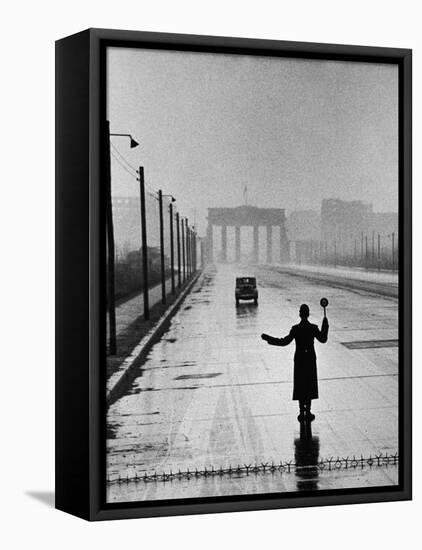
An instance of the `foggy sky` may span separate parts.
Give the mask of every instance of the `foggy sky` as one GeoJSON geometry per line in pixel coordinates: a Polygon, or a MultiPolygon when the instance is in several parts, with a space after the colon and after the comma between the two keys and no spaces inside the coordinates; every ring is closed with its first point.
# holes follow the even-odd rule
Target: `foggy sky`
{"type": "MultiPolygon", "coordinates": [[[[112,138],[112,143],[134,167],[144,165],[146,181],[150,187],[176,196],[179,209],[193,221],[195,208],[200,231],[204,230],[206,208],[216,206],[237,206],[244,203],[243,188],[248,186],[248,203],[263,207],[320,210],[322,198],[358,199],[373,203],[374,211],[397,211],[398,183],[398,70],[394,65],[276,58],[113,48],[108,50],[108,115],[112,132],[132,133],[141,146],[131,150],[124,138],[112,138]]],[[[123,196],[138,195],[138,183],[112,157],[112,178],[113,194],[123,196]]]]}

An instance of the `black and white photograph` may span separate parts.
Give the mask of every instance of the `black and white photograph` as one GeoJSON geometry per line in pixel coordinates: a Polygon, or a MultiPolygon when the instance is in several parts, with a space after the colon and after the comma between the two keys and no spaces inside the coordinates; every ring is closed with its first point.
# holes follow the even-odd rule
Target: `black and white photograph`
{"type": "Polygon", "coordinates": [[[105,367],[106,371],[106,500],[109,504],[263,494],[312,495],[326,492],[398,487],[400,478],[399,425],[400,363],[399,312],[401,237],[399,219],[399,73],[398,64],[108,46],[106,53],[107,182],[106,249],[105,367]]]}
{"type": "Polygon", "coordinates": [[[3,11],[2,156],[2,508],[4,549],[125,550],[138,545],[155,550],[271,550],[279,546],[295,550],[393,550],[415,546],[422,510],[417,462],[422,450],[422,410],[418,406],[422,346],[418,346],[422,220],[419,211],[422,195],[418,129],[422,127],[422,37],[417,3],[319,0],[243,2],[180,0],[58,3],[25,1],[7,4],[3,11]]]}

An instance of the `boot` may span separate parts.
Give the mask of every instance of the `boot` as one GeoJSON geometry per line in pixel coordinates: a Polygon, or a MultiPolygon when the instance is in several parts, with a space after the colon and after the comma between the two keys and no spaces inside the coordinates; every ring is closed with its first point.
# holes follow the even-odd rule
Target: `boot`
{"type": "Polygon", "coordinates": [[[306,414],[306,419],[311,422],[312,421],[315,419],[315,415],[310,412],[312,411],[308,410],[306,414]]]}

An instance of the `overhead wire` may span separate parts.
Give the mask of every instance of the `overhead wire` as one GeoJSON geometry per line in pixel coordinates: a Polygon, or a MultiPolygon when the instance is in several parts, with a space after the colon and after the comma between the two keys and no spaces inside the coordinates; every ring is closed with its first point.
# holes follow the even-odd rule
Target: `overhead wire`
{"type": "MultiPolygon", "coordinates": [[[[138,173],[133,174],[129,168],[124,164],[120,160],[113,152],[114,151],[110,151],[111,156],[112,156],[121,167],[123,169],[131,176],[138,181],[139,181],[139,177],[138,173]]],[[[144,183],[145,185],[146,190],[149,195],[156,200],[158,200],[157,192],[152,189],[148,184],[144,183]]]]}
{"type": "Polygon", "coordinates": [[[133,174],[129,168],[124,164],[123,164],[117,156],[111,151],[110,150],[111,155],[122,168],[129,174],[136,179],[138,179],[138,178],[137,174],[133,174]]]}
{"type": "Polygon", "coordinates": [[[126,165],[134,171],[138,173],[138,169],[133,166],[124,156],[114,144],[110,142],[110,144],[112,148],[126,165]]]}

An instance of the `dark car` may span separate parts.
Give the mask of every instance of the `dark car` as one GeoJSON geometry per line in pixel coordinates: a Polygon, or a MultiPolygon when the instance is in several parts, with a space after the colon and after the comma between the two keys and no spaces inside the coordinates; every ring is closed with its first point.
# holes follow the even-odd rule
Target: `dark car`
{"type": "Polygon", "coordinates": [[[237,306],[241,300],[254,300],[254,304],[258,304],[258,293],[256,281],[256,277],[237,277],[236,280],[235,297],[237,306]]]}

